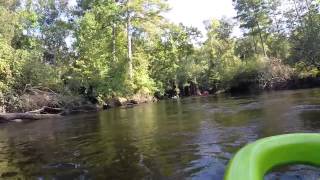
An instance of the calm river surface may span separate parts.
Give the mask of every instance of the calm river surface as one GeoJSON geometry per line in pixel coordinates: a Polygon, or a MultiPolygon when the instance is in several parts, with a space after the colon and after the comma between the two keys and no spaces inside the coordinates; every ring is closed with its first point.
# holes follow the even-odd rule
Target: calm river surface
{"type": "MultiPolygon", "coordinates": [[[[226,165],[235,152],[247,143],[267,136],[295,132],[320,132],[320,89],[310,89],[308,90],[284,91],[265,93],[259,95],[202,97],[163,101],[157,103],[143,105],[129,109],[114,109],[96,114],[86,114],[65,119],[47,120],[19,123],[0,124],[0,179],[53,179],[57,180],[64,179],[113,179],[117,180],[124,179],[222,179],[226,165]]],[[[295,166],[279,169],[265,177],[267,179],[318,179],[320,175],[320,169],[307,166],[295,166]]]]}

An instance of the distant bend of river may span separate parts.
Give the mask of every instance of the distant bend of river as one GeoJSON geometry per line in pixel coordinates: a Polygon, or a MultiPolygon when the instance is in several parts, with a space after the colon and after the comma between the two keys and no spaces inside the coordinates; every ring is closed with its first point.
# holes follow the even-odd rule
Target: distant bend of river
{"type": "MultiPolygon", "coordinates": [[[[114,109],[94,114],[87,114],[60,119],[46,120],[20,123],[0,124],[0,179],[53,179],[57,180],[72,179],[113,179],[117,180],[126,179],[160,179],[208,179],[219,180],[223,178],[227,163],[233,156],[235,152],[248,143],[264,137],[281,134],[297,132],[320,132],[320,89],[309,89],[305,90],[268,92],[258,95],[232,96],[225,95],[205,97],[198,97],[175,100],[161,101],[157,103],[141,105],[130,109],[114,109]]],[[[320,169],[308,166],[298,165],[292,167],[281,168],[266,176],[265,179],[318,179],[320,175],[320,169]]]]}

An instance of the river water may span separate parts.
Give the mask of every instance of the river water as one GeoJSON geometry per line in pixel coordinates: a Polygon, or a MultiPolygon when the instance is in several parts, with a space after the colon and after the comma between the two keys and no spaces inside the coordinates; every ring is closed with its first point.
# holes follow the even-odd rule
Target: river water
{"type": "MultiPolygon", "coordinates": [[[[59,119],[18,123],[0,124],[0,179],[75,179],[113,179],[117,180],[124,179],[218,179],[223,179],[225,167],[236,151],[247,143],[268,136],[294,132],[320,132],[320,89],[303,90],[270,92],[257,95],[233,96],[223,95],[212,97],[199,97],[176,100],[161,101],[157,103],[143,105],[128,109],[113,109],[96,114],[88,114],[59,119]]],[[[267,179],[318,179],[320,175],[320,169],[308,166],[297,165],[278,169],[264,178],[267,179]]]]}

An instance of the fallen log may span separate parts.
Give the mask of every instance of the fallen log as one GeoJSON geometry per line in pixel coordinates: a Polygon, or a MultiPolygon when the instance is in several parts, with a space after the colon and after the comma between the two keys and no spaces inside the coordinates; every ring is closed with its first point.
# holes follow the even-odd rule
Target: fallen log
{"type": "Polygon", "coordinates": [[[46,119],[59,118],[62,116],[58,114],[41,114],[23,113],[0,113],[0,122],[7,122],[18,119],[27,120],[35,120],[46,119]]]}
{"type": "Polygon", "coordinates": [[[39,114],[59,114],[63,113],[64,110],[61,108],[54,108],[45,106],[43,107],[42,108],[37,110],[31,111],[26,112],[26,113],[39,114]]]}
{"type": "Polygon", "coordinates": [[[23,113],[0,113],[0,123],[3,123],[13,121],[33,120],[47,119],[60,118],[67,115],[82,113],[96,112],[99,110],[97,106],[91,105],[85,105],[70,109],[54,108],[45,106],[40,109],[23,113]]]}

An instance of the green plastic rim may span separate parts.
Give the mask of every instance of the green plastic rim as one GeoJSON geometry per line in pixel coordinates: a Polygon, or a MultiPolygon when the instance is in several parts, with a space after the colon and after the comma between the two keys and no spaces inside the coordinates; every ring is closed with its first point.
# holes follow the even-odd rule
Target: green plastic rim
{"type": "Polygon", "coordinates": [[[265,174],[272,170],[276,166],[291,164],[307,164],[311,165],[320,166],[320,133],[302,133],[300,134],[290,134],[268,137],[247,145],[238,151],[231,161],[229,163],[225,176],[225,180],[263,180],[265,174]]]}

